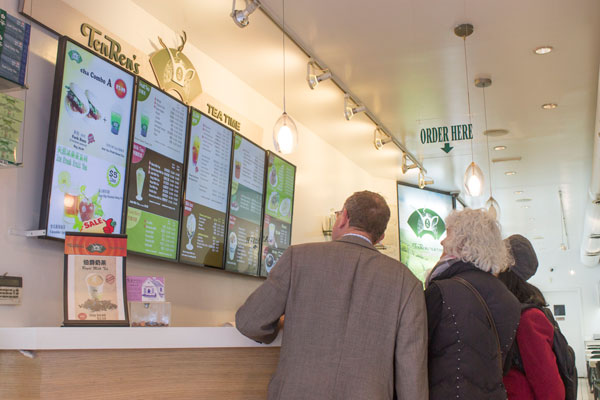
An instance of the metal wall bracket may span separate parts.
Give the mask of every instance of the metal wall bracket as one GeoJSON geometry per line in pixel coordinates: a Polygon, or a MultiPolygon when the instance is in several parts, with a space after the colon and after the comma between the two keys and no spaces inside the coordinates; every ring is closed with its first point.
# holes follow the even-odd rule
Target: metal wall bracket
{"type": "Polygon", "coordinates": [[[8,232],[9,234],[14,236],[29,237],[35,237],[46,236],[46,231],[45,229],[35,230],[21,230],[13,228],[9,228],[8,232]]]}

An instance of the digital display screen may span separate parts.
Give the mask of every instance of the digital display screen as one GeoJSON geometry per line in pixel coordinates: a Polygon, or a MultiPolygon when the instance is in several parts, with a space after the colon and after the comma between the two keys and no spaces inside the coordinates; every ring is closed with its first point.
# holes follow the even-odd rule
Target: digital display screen
{"type": "Polygon", "coordinates": [[[140,79],[138,85],[137,101],[134,125],[134,139],[129,176],[126,232],[128,236],[127,246],[129,251],[150,255],[167,259],[177,259],[179,223],[188,112],[187,106],[144,81],[140,79]]]}
{"type": "Polygon", "coordinates": [[[60,41],[53,104],[53,121],[56,125],[56,135],[50,134],[46,169],[52,172],[45,177],[44,194],[47,203],[42,202],[41,226],[46,228],[48,237],[64,239],[66,232],[121,233],[124,197],[134,84],[134,76],[71,41],[65,38],[60,41]]]}
{"type": "Polygon", "coordinates": [[[267,157],[265,209],[263,229],[260,276],[267,276],[270,271],[291,243],[291,229],[295,182],[295,166],[277,156],[269,151],[267,157]]]}
{"type": "Polygon", "coordinates": [[[227,208],[229,189],[229,179],[231,172],[231,153],[233,132],[229,129],[192,108],[186,180],[185,198],[181,232],[180,261],[192,264],[223,268],[223,261],[225,240],[227,208]]]}
{"type": "Polygon", "coordinates": [[[420,281],[425,281],[427,273],[438,262],[443,251],[441,242],[446,236],[445,220],[452,210],[452,196],[450,195],[406,185],[397,184],[398,200],[398,220],[400,243],[400,259],[413,273],[420,281]]]}
{"type": "Polygon", "coordinates": [[[260,243],[260,235],[262,222],[262,207],[264,199],[263,189],[265,170],[265,150],[239,135],[235,134],[234,139],[233,166],[231,176],[231,188],[229,212],[229,219],[225,269],[251,275],[259,275],[260,243]]]}

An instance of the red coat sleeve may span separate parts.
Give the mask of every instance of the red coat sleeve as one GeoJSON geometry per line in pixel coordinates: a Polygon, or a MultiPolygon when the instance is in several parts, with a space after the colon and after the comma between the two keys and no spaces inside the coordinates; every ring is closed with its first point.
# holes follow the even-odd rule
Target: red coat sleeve
{"type": "Polygon", "coordinates": [[[535,394],[535,398],[541,400],[564,400],[565,396],[565,392],[564,385],[559,374],[555,356],[552,349],[554,330],[552,325],[542,311],[535,308],[524,310],[522,314],[517,332],[517,341],[522,360],[526,378],[535,394]]]}

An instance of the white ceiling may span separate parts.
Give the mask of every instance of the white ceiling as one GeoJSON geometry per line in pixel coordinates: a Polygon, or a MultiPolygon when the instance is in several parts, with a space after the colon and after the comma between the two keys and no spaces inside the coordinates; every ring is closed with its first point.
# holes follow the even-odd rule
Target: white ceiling
{"type": "MultiPolygon", "coordinates": [[[[493,192],[502,209],[502,222],[505,233],[519,232],[533,239],[538,251],[557,247],[561,244],[559,190],[563,191],[571,247],[578,246],[584,207],[590,176],[600,50],[600,2],[596,0],[503,0],[414,0],[374,1],[288,0],[285,5],[286,31],[312,55],[322,62],[423,164],[435,182],[434,188],[451,191],[461,191],[463,173],[471,160],[471,148],[468,142],[451,143],[454,148],[448,155],[440,149],[444,143],[421,145],[419,131],[423,128],[468,122],[468,112],[463,41],[452,33],[455,26],[467,22],[474,25],[474,34],[467,38],[468,78],[474,134],[474,158],[489,180],[482,90],[473,86],[474,77],[490,76],[494,84],[485,90],[488,129],[507,128],[509,135],[489,139],[489,146],[506,145],[507,151],[490,151],[492,158],[521,156],[523,160],[491,164],[493,192]],[[555,51],[545,56],[534,55],[533,49],[542,45],[552,45],[555,51]],[[541,110],[541,104],[550,102],[559,103],[556,110],[541,110]],[[515,176],[503,175],[509,169],[518,172],[515,176]],[[521,198],[532,198],[528,203],[516,202],[521,198]]],[[[261,11],[254,12],[246,29],[238,28],[229,16],[231,0],[134,0],[142,7],[176,31],[185,30],[191,43],[238,76],[275,104],[282,105],[281,30],[261,11]]],[[[399,170],[399,151],[387,147],[378,153],[372,146],[373,123],[361,113],[348,122],[343,117],[343,92],[330,81],[323,82],[312,92],[305,82],[307,57],[288,41],[286,55],[287,110],[290,115],[345,153],[372,174],[417,183],[414,170],[403,176],[399,170]]],[[[260,0],[263,9],[280,24],[282,0],[260,0]]],[[[483,206],[490,192],[467,202],[473,206],[483,206]]],[[[238,0],[237,8],[243,8],[243,1],[238,0]]]]}

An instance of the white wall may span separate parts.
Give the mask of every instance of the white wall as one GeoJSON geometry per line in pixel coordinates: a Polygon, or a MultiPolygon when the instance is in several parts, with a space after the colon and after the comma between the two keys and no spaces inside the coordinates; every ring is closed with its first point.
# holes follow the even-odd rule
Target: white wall
{"type": "MultiPolygon", "coordinates": [[[[23,303],[18,306],[0,306],[0,326],[58,326],[62,323],[63,242],[13,236],[7,232],[12,228],[24,230],[38,228],[52,90],[58,38],[32,23],[27,82],[30,88],[27,92],[14,92],[15,96],[26,98],[24,167],[0,170],[0,272],[24,277],[23,303]]],[[[296,194],[292,238],[293,243],[324,240],[321,231],[321,219],[331,208],[339,209],[347,196],[357,190],[368,189],[380,192],[389,200],[392,210],[395,206],[395,181],[373,177],[297,121],[301,138],[298,152],[287,158],[297,166],[296,194]]],[[[131,255],[127,261],[127,274],[132,275],[153,275],[166,277],[166,299],[172,303],[172,320],[174,326],[211,326],[232,320],[236,309],[263,280],[220,271],[193,267],[131,255]]],[[[204,91],[264,129],[263,137],[251,138],[267,149],[272,149],[271,136],[272,126],[282,111],[223,67],[190,45],[186,45],[185,52],[195,65],[202,80],[204,91]]],[[[105,1],[100,9],[96,2],[81,2],[80,10],[147,54],[153,51],[149,39],[161,35],[174,38],[176,34],[129,1],[114,2],[115,8],[108,5],[112,1],[105,1]],[[116,8],[120,9],[120,13],[108,12],[116,8]]],[[[16,0],[0,0],[0,7],[14,15],[18,15],[16,0]]],[[[398,233],[390,232],[388,236],[393,237],[398,233]]]]}

